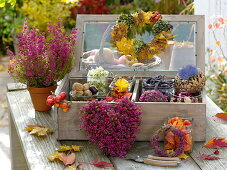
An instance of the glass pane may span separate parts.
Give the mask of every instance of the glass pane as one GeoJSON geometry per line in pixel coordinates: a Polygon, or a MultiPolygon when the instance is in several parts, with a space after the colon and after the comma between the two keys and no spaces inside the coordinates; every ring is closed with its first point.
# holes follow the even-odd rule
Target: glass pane
{"type": "MultiPolygon", "coordinates": [[[[196,43],[195,40],[196,33],[195,35],[196,23],[194,22],[170,22],[173,26],[172,32],[174,36],[173,40],[168,47],[166,47],[165,51],[158,55],[158,56],[144,62],[145,66],[137,67],[133,67],[124,62],[122,58],[123,54],[118,52],[116,48],[113,48],[110,42],[111,36],[111,27],[115,25],[115,22],[88,22],[84,24],[83,50],[83,54],[81,57],[80,70],[90,69],[90,68],[102,65],[101,66],[106,69],[112,71],[120,70],[123,71],[146,70],[173,71],[177,70],[181,67],[188,64],[192,64],[196,65],[196,56],[195,47],[196,43]],[[101,49],[100,54],[98,51],[101,49]],[[119,63],[118,61],[122,61],[119,63]]],[[[147,33],[143,35],[136,35],[136,37],[142,40],[146,43],[150,41],[154,36],[147,33]]]]}

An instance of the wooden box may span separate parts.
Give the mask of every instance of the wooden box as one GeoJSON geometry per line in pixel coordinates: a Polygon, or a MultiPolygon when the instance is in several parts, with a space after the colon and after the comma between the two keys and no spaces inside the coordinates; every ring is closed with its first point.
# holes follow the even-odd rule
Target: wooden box
{"type": "MultiPolygon", "coordinates": [[[[174,27],[177,41],[181,43],[182,47],[174,45],[172,49],[172,53],[166,52],[160,55],[165,57],[169,55],[171,62],[164,66],[148,68],[142,68],[138,69],[132,68],[125,68],[121,69],[117,68],[111,68],[110,71],[115,74],[122,75],[136,75],[136,81],[132,97],[132,99],[136,101],[136,104],[142,106],[142,123],[140,127],[140,132],[137,136],[137,141],[149,141],[153,133],[171,116],[193,117],[193,127],[192,132],[194,141],[204,141],[206,133],[206,113],[205,94],[202,92],[203,99],[202,103],[183,103],[161,102],[137,102],[141,89],[141,81],[143,78],[155,76],[160,74],[172,78],[176,75],[177,69],[186,64],[194,64],[202,70],[205,71],[204,36],[204,16],[200,16],[196,15],[192,16],[174,15],[166,15],[162,18],[174,24],[174,27]],[[184,48],[182,41],[188,41],[192,42],[192,47],[184,48]],[[183,37],[184,34],[188,36],[183,37]]],[[[58,89],[57,93],[62,91],[69,92],[74,82],[86,82],[87,68],[82,64],[83,55],[86,51],[84,45],[88,51],[89,49],[89,42],[91,48],[100,48],[100,43],[96,45],[95,41],[103,41],[103,35],[101,38],[94,34],[87,32],[93,28],[86,28],[89,24],[94,26],[93,31],[96,30],[94,25],[105,23],[107,28],[109,23],[114,24],[118,16],[116,15],[78,15],[77,19],[78,39],[76,47],[76,55],[75,66],[70,74],[65,77],[58,89]],[[93,37],[95,42],[91,42],[93,37]]],[[[86,102],[80,101],[73,101],[71,106],[69,112],[65,113],[60,110],[62,109],[55,109],[55,114],[57,137],[58,140],[87,140],[86,132],[80,129],[80,117],[78,113],[82,106],[86,104],[86,102]]],[[[101,27],[105,35],[107,31],[101,27]]],[[[163,59],[163,62],[168,62],[167,60],[163,59]]]]}

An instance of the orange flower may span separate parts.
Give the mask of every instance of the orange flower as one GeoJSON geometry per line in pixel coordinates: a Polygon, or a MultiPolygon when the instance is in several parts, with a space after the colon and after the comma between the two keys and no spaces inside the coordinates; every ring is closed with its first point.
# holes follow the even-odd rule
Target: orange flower
{"type": "Polygon", "coordinates": [[[216,41],[216,45],[219,46],[221,45],[221,42],[220,41],[216,41]]]}

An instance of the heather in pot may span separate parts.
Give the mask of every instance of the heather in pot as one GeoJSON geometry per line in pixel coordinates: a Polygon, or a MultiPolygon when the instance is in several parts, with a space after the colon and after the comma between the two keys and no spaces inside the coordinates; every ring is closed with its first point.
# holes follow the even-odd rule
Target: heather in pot
{"type": "MultiPolygon", "coordinates": [[[[68,73],[69,73],[72,67],[74,53],[73,55],[77,34],[76,36],[77,31],[73,28],[70,34],[66,34],[60,20],[57,24],[53,25],[49,23],[48,28],[47,34],[41,32],[37,29],[35,27],[29,28],[27,21],[25,21],[22,33],[18,34],[18,48],[19,46],[18,54],[14,54],[13,52],[8,49],[7,52],[10,57],[10,61],[8,69],[10,76],[19,82],[26,84],[28,87],[29,92],[31,88],[37,88],[42,89],[47,87],[56,86],[57,82],[62,79],[68,73]]],[[[33,105],[34,103],[33,97],[31,95],[33,101],[33,105]]],[[[50,89],[53,91],[53,88],[50,89]]]]}

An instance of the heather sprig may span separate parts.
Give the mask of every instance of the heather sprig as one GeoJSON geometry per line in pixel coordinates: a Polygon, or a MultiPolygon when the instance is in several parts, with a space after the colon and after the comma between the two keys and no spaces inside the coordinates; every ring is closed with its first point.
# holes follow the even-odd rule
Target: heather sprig
{"type": "Polygon", "coordinates": [[[141,108],[134,103],[130,101],[126,98],[118,100],[115,104],[108,103],[105,101],[91,101],[80,110],[81,118],[81,128],[88,132],[88,139],[93,143],[107,155],[119,157],[124,157],[133,144],[136,138],[136,134],[139,130],[138,128],[141,122],[140,117],[141,113],[141,108]]]}
{"type": "Polygon", "coordinates": [[[167,96],[163,94],[163,93],[158,90],[150,90],[146,91],[140,96],[139,101],[142,102],[167,102],[168,100],[167,101],[167,96]]]}
{"type": "Polygon", "coordinates": [[[13,52],[8,49],[7,51],[10,58],[9,68],[8,71],[11,77],[20,82],[28,85],[34,87],[47,87],[56,84],[60,80],[71,70],[73,61],[74,46],[76,42],[77,33],[76,29],[72,29],[71,34],[67,35],[62,24],[60,19],[57,24],[53,25],[49,23],[48,28],[48,33],[46,34],[41,32],[37,29],[35,27],[29,28],[27,21],[24,22],[23,32],[18,35],[18,54],[14,54],[13,52]]]}

